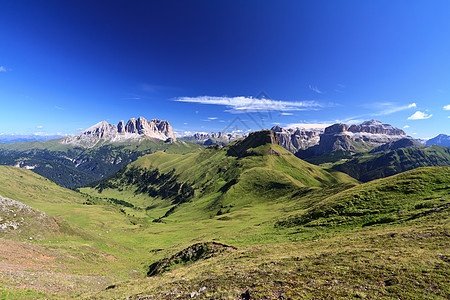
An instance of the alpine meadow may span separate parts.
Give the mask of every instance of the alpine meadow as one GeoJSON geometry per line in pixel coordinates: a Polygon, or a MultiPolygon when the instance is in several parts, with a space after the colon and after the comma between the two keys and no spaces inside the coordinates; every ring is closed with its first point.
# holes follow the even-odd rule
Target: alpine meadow
{"type": "Polygon", "coordinates": [[[0,299],[378,299],[450,299],[450,58],[450,1],[431,1],[381,0],[376,2],[348,1],[212,1],[200,0],[174,1],[18,1],[0,2],[0,299]]]}

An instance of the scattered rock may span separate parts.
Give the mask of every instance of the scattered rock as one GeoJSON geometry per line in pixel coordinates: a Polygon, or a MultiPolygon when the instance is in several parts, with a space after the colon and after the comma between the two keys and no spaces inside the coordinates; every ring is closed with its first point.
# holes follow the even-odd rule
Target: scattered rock
{"type": "Polygon", "coordinates": [[[195,244],[173,255],[169,258],[165,258],[154,263],[150,265],[146,276],[154,276],[162,273],[166,271],[171,267],[178,264],[188,264],[193,263],[199,260],[207,259],[217,255],[225,251],[236,250],[237,248],[223,244],[215,242],[204,242],[195,244]]]}
{"type": "Polygon", "coordinates": [[[251,295],[248,289],[247,291],[241,294],[240,297],[241,299],[245,300],[249,300],[251,299],[251,295]]]}

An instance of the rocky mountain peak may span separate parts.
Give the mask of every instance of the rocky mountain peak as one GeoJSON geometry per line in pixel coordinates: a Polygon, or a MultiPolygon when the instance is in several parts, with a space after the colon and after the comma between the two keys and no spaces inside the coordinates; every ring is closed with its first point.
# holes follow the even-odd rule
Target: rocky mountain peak
{"type": "Polygon", "coordinates": [[[60,143],[74,144],[86,147],[92,147],[102,140],[109,143],[120,142],[131,140],[152,139],[168,141],[172,142],[176,140],[171,126],[166,120],[153,119],[149,121],[142,117],[137,118],[139,119],[132,118],[125,124],[123,120],[119,121],[118,125],[112,125],[105,121],[100,122],[93,126],[73,136],[63,139],[60,143]]]}
{"type": "Polygon", "coordinates": [[[351,125],[348,131],[353,132],[360,132],[376,134],[397,135],[407,135],[404,131],[389,124],[385,124],[379,121],[375,120],[369,120],[371,121],[366,121],[362,123],[359,125],[351,125]]]}
{"type": "Polygon", "coordinates": [[[280,145],[280,140],[275,132],[271,130],[263,130],[250,133],[249,136],[244,139],[238,141],[231,145],[227,152],[228,155],[237,156],[242,156],[253,155],[247,151],[250,149],[255,148],[263,145],[270,144],[276,145],[280,145]]]}
{"type": "Polygon", "coordinates": [[[315,145],[319,142],[319,137],[323,130],[321,129],[288,128],[284,128],[278,125],[272,127],[271,130],[274,131],[280,140],[280,145],[293,153],[295,153],[299,150],[315,145]]]}
{"type": "Polygon", "coordinates": [[[349,130],[349,126],[347,124],[337,123],[339,124],[334,124],[330,126],[325,128],[324,133],[325,134],[329,134],[340,133],[345,132],[349,130]]]}
{"type": "MultiPolygon", "coordinates": [[[[369,120],[357,125],[349,125],[340,123],[332,125],[324,129],[324,134],[320,135],[320,140],[318,144],[306,150],[301,150],[296,154],[301,158],[305,158],[316,155],[320,155],[338,150],[349,151],[354,152],[371,150],[372,149],[387,143],[392,143],[401,139],[413,139],[406,136],[404,131],[391,125],[375,120],[369,120]]],[[[393,147],[402,143],[398,143],[391,146],[393,147]]]]}

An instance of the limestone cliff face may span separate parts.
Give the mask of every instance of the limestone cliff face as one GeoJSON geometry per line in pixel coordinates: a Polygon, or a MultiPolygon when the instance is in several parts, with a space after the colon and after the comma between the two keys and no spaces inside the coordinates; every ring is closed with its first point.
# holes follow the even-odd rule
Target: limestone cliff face
{"type": "Polygon", "coordinates": [[[220,132],[212,132],[208,133],[204,132],[197,132],[192,135],[182,137],[181,140],[182,140],[203,145],[211,145],[216,144],[224,146],[236,140],[243,138],[247,136],[247,134],[230,133],[220,132]]]}
{"type": "Polygon", "coordinates": [[[339,150],[355,152],[362,151],[367,151],[388,143],[392,143],[402,139],[409,139],[413,140],[413,138],[407,136],[404,131],[393,126],[374,120],[366,121],[358,125],[334,124],[326,128],[321,136],[318,144],[308,149],[299,151],[296,155],[303,159],[311,156],[320,155],[339,150]]]}
{"type": "Polygon", "coordinates": [[[270,129],[274,131],[280,140],[280,145],[286,149],[294,153],[301,149],[307,148],[318,144],[320,136],[320,134],[324,131],[320,129],[309,129],[294,128],[284,128],[279,126],[275,126],[270,129]]]}
{"type": "Polygon", "coordinates": [[[358,132],[363,133],[379,134],[392,135],[390,136],[399,135],[403,136],[407,134],[402,130],[391,125],[382,123],[382,122],[375,120],[369,120],[371,121],[366,121],[362,123],[359,125],[351,125],[348,129],[348,131],[358,133],[358,132]]]}
{"type": "Polygon", "coordinates": [[[143,139],[152,139],[168,141],[172,142],[176,140],[171,126],[166,120],[153,119],[148,121],[142,117],[137,118],[139,119],[132,118],[125,124],[122,119],[117,125],[112,125],[105,121],[103,121],[73,136],[63,139],[60,143],[73,144],[85,147],[92,147],[101,141],[111,143],[129,141],[129,140],[136,141],[143,139]]]}

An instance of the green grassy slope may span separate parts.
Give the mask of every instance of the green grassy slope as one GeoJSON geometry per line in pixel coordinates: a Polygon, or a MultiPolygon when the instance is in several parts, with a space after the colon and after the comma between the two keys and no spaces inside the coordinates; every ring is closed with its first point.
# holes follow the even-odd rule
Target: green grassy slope
{"type": "Polygon", "coordinates": [[[343,162],[339,162],[334,165],[333,169],[343,172],[361,181],[366,182],[371,180],[385,177],[420,167],[435,166],[450,166],[450,148],[439,146],[432,146],[424,148],[402,148],[386,152],[368,153],[343,162]]]}
{"type": "MultiPolygon", "coordinates": [[[[159,152],[143,156],[113,176],[94,187],[79,189],[85,194],[63,189],[52,182],[27,170],[0,166],[0,195],[21,201],[72,224],[72,232],[83,232],[56,239],[37,241],[43,248],[61,253],[58,268],[65,270],[63,274],[79,277],[67,281],[62,293],[53,297],[105,299],[129,298],[170,299],[190,299],[193,292],[198,299],[235,299],[248,292],[254,299],[273,298],[309,299],[313,298],[422,299],[445,299],[450,296],[449,239],[449,212],[450,168],[423,168],[361,185],[345,174],[315,166],[300,160],[278,145],[236,142],[226,147],[211,147],[199,152],[182,155],[159,152]],[[146,279],[145,274],[152,263],[168,258],[194,244],[208,241],[214,241],[238,247],[196,262],[175,264],[165,273],[146,279]],[[75,279],[84,284],[75,292],[66,289],[75,279]],[[101,282],[95,288],[84,281],[89,274],[101,282]]],[[[30,293],[13,284],[9,275],[0,274],[0,293],[7,291],[12,299],[28,294],[36,298],[51,298],[51,290],[38,290],[46,283],[30,286],[30,293]]],[[[55,283],[59,277],[54,273],[48,273],[55,283]]],[[[3,258],[0,250],[0,269],[3,258]]]]}
{"type": "Polygon", "coordinates": [[[279,226],[335,227],[344,226],[366,226],[391,223],[398,224],[408,221],[431,216],[448,219],[450,208],[450,167],[434,167],[432,168],[420,168],[390,177],[369,182],[341,192],[326,198],[314,204],[303,213],[279,222],[279,226]]]}
{"type": "Polygon", "coordinates": [[[214,215],[220,215],[259,203],[270,202],[275,202],[279,199],[292,195],[300,188],[321,188],[338,184],[350,183],[356,184],[355,180],[344,174],[331,170],[327,170],[302,161],[280,146],[272,144],[255,145],[257,147],[246,147],[244,156],[237,156],[229,153],[242,143],[238,141],[223,148],[213,146],[200,152],[183,155],[175,155],[159,152],[142,157],[107,180],[97,185],[96,189],[104,195],[125,200],[139,206],[148,207],[148,213],[155,217],[167,217],[173,215],[173,219],[179,218],[178,214],[184,214],[183,218],[196,219],[207,219],[214,215]],[[167,207],[164,214],[161,213],[160,207],[167,207]],[[154,214],[153,209],[158,212],[159,216],[154,214]]]}
{"type": "MultiPolygon", "coordinates": [[[[377,299],[447,299],[450,295],[450,239],[449,215],[450,207],[450,168],[436,167],[419,169],[345,189],[335,186],[324,188],[299,188],[295,196],[272,207],[272,216],[264,215],[263,202],[253,209],[253,215],[241,211],[239,218],[247,223],[247,227],[237,227],[237,213],[230,212],[230,219],[221,223],[240,238],[227,236],[220,230],[220,217],[208,222],[200,221],[183,229],[188,224],[181,220],[182,214],[178,214],[179,222],[178,230],[188,235],[190,230],[197,233],[197,240],[205,240],[213,236],[221,241],[240,246],[236,250],[228,251],[214,257],[185,265],[181,264],[160,276],[119,284],[113,289],[90,295],[94,299],[106,299],[117,297],[161,299],[188,298],[192,295],[200,299],[235,299],[248,294],[255,299],[274,299],[282,297],[286,299],[349,299],[354,298],[377,299]],[[269,232],[269,226],[274,226],[274,232],[269,232]],[[256,217],[260,223],[253,223],[256,217]]],[[[175,220],[159,226],[175,228],[175,220]]],[[[168,257],[179,250],[173,248],[163,256],[168,257]]],[[[163,156],[160,161],[167,161],[163,156]]]]}

